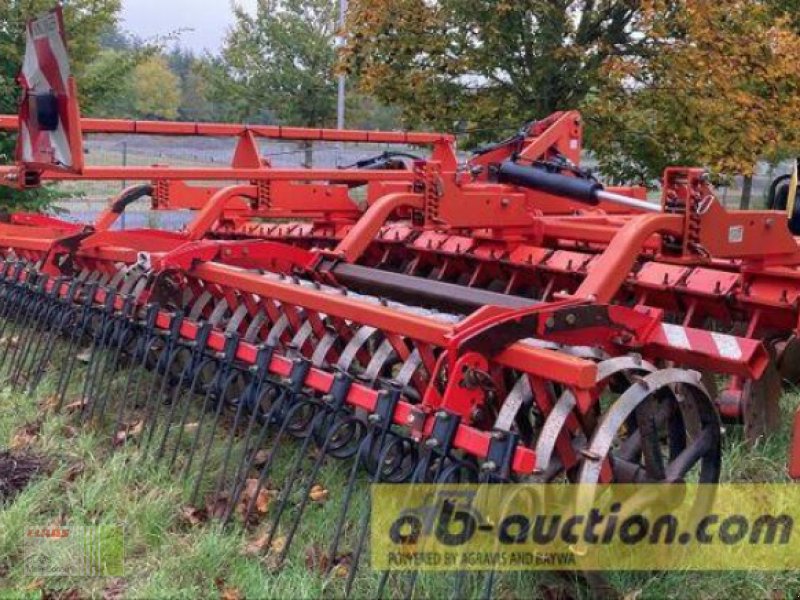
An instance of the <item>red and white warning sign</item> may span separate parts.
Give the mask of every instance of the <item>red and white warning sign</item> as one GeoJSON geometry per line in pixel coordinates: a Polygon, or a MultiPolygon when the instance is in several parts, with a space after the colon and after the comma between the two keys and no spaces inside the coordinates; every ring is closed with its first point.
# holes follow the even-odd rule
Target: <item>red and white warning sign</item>
{"type": "Polygon", "coordinates": [[[71,78],[62,11],[59,6],[44,15],[28,23],[26,34],[26,48],[23,65],[18,77],[18,83],[24,90],[19,112],[20,124],[16,155],[18,161],[35,168],[54,168],[78,172],[82,169],[82,157],[79,127],[80,123],[74,82],[71,78]]]}

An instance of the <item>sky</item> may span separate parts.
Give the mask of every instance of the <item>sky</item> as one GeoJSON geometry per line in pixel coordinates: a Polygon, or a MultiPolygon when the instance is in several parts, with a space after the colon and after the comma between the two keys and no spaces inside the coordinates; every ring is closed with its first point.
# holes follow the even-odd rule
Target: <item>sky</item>
{"type": "Polygon", "coordinates": [[[187,29],[180,36],[180,44],[197,52],[208,51],[216,53],[221,46],[227,31],[233,21],[231,2],[233,1],[249,10],[253,10],[258,0],[122,0],[122,28],[144,39],[167,35],[180,29],[187,29]]]}

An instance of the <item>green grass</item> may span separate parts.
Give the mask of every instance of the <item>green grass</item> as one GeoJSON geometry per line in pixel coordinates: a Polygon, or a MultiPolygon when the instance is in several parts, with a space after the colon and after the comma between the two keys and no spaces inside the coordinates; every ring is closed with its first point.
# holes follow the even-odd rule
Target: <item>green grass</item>
{"type": "MultiPolygon", "coordinates": [[[[341,597],[343,590],[342,576],[326,577],[318,559],[328,550],[350,463],[327,462],[317,482],[330,492],[327,503],[310,503],[285,565],[278,569],[273,554],[255,557],[246,551],[247,546],[264,534],[265,521],[248,529],[239,521],[224,529],[213,520],[192,525],[184,515],[194,480],[179,477],[186,452],[179,453],[175,471],[136,450],[133,446],[112,450],[109,422],[123,390],[125,371],[113,380],[105,422],[81,428],[75,415],[50,410],[55,382],[48,378],[33,396],[7,390],[0,391],[0,448],[20,441],[20,431],[33,432],[26,450],[48,458],[48,474],[35,480],[10,502],[0,506],[0,598],[35,597],[71,593],[68,597],[183,598],[294,598],[341,597]],[[108,524],[125,527],[125,576],[120,578],[41,577],[24,572],[27,528],[53,524],[76,525],[108,524]]],[[[611,580],[630,600],[634,598],[790,598],[800,596],[800,573],[741,572],[675,573],[612,573],[611,580]]],[[[739,427],[725,428],[724,481],[784,481],[790,418],[786,418],[782,430],[751,449],[744,444],[739,427]]],[[[545,574],[504,574],[494,591],[497,598],[554,598],[560,589],[589,596],[568,577],[545,574]]],[[[417,597],[446,598],[452,595],[453,578],[448,575],[425,575],[420,578],[417,597]]],[[[299,442],[284,443],[267,487],[278,488],[293,474],[290,463],[299,442]]],[[[345,533],[344,549],[351,547],[368,488],[362,481],[345,533]]],[[[379,575],[364,567],[360,570],[353,597],[373,597],[379,575]]],[[[201,483],[202,497],[211,493],[216,482],[214,467],[221,464],[224,443],[213,444],[208,474],[201,483]]],[[[67,403],[79,397],[86,370],[81,366],[74,376],[67,403]]],[[[785,394],[784,415],[791,415],[800,398],[795,392],[785,394]]],[[[52,361],[61,365],[68,357],[60,347],[52,361]]],[[[285,537],[286,518],[276,538],[285,537]]],[[[194,411],[190,417],[195,423],[200,414],[194,411]]],[[[307,469],[312,459],[305,459],[302,466],[307,469]]],[[[226,431],[216,433],[221,443],[226,431]]],[[[390,596],[400,595],[390,587],[390,596]]]]}

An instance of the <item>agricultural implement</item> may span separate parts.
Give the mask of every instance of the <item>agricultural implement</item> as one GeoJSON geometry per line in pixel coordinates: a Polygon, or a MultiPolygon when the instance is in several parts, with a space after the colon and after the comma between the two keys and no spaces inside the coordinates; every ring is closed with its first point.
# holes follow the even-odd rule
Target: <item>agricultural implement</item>
{"type": "MultiPolygon", "coordinates": [[[[107,433],[114,446],[136,445],[142,460],[180,471],[190,482],[190,504],[226,499],[219,519],[254,521],[263,491],[271,494],[269,551],[285,559],[327,463],[341,459],[350,465],[328,553],[331,568],[348,555],[348,592],[365,552],[368,510],[350,527],[359,482],[643,482],[718,481],[721,467],[721,422],[741,423],[751,443],[775,431],[782,379],[799,380],[800,250],[782,211],[726,211],[701,169],[671,168],[665,172],[660,203],[649,202],[642,188],[606,188],[580,166],[581,120],[569,111],[523,126],[518,134],[460,161],[451,136],[440,134],[81,119],[74,82],[68,72],[59,10],[30,24],[20,115],[0,117],[0,128],[19,131],[17,165],[0,169],[1,183],[24,189],[66,179],[146,181],[124,190],[93,223],[76,224],[43,215],[10,214],[0,228],[0,362],[10,385],[32,390],[42,381],[59,338],[68,346],[67,359],[57,370],[56,404],[77,410],[81,420],[107,433]],[[91,133],[234,137],[237,144],[230,167],[97,167],[83,164],[82,135],[91,133]],[[260,153],[260,139],[378,144],[396,148],[346,168],[277,169],[260,153]],[[127,206],[148,197],[153,210],[191,209],[193,219],[179,232],[112,229],[127,206]],[[270,542],[278,535],[285,541],[277,551],[270,542]]],[[[797,417],[789,471],[800,478],[800,421],[797,417]]]]}

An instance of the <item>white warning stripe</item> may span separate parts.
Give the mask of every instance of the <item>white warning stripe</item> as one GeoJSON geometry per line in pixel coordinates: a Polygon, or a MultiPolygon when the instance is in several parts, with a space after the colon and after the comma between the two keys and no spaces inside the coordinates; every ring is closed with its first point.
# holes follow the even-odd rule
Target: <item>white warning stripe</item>
{"type": "Polygon", "coordinates": [[[710,334],[716,346],[720,356],[730,359],[737,360],[741,359],[742,355],[742,351],[736,338],[732,336],[715,332],[711,332],[710,334]]]}
{"type": "Polygon", "coordinates": [[[691,349],[691,345],[686,333],[685,328],[676,325],[666,324],[662,324],[662,329],[670,345],[676,347],[684,349],[691,349]]]}
{"type": "Polygon", "coordinates": [[[20,133],[19,133],[22,146],[22,161],[33,161],[33,149],[29,130],[25,121],[20,121],[20,133]]]}

